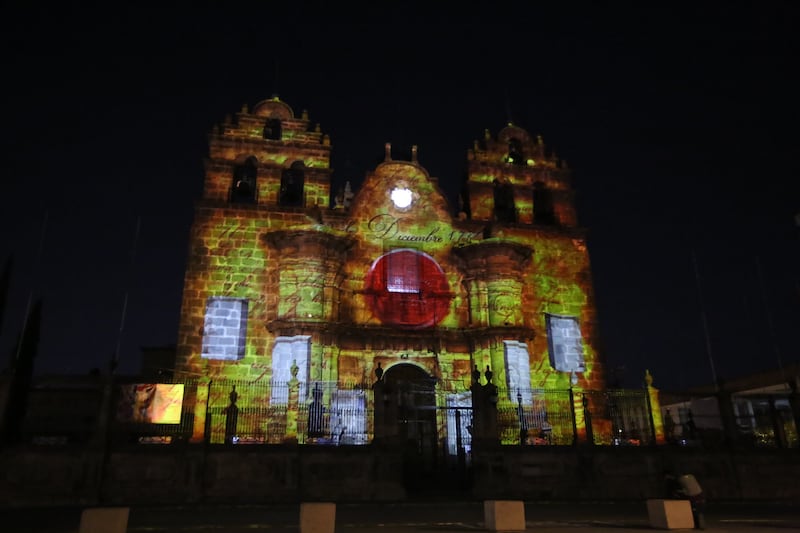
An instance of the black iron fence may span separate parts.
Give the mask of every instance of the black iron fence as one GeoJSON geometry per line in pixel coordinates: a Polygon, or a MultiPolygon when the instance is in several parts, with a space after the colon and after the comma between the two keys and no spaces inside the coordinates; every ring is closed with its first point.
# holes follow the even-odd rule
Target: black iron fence
{"type": "MultiPolygon", "coordinates": [[[[375,401],[370,384],[325,382],[305,383],[277,383],[222,380],[210,382],[190,380],[151,384],[96,380],[78,385],[34,388],[23,428],[23,441],[29,444],[59,446],[105,442],[113,446],[202,442],[214,445],[275,444],[361,445],[370,443],[375,435],[375,401]]],[[[659,444],[713,448],[722,446],[800,448],[792,399],[787,393],[696,396],[661,396],[660,406],[651,406],[648,390],[577,390],[519,389],[512,391],[499,391],[492,406],[497,412],[497,436],[502,444],[532,446],[566,446],[583,443],[604,446],[630,446],[659,444]]],[[[469,454],[472,437],[472,397],[470,391],[427,390],[412,402],[405,397],[395,394],[378,399],[383,404],[398,400],[397,418],[389,423],[408,424],[410,405],[418,412],[414,423],[425,424],[426,445],[435,446],[447,455],[469,454]]]]}
{"type": "Polygon", "coordinates": [[[312,384],[277,382],[264,384],[254,383],[222,381],[210,384],[209,391],[210,405],[208,409],[206,434],[210,444],[281,444],[286,443],[348,445],[366,444],[370,441],[372,416],[371,393],[363,384],[339,384],[331,382],[316,382],[312,384]],[[228,399],[227,405],[221,405],[219,399],[227,394],[228,399]]]}
{"type": "MultiPolygon", "coordinates": [[[[535,445],[572,445],[576,439],[575,416],[572,397],[570,390],[516,389],[516,404],[501,403],[498,407],[498,430],[501,443],[508,444],[535,445]]],[[[501,391],[499,396],[504,398],[513,396],[501,391]]]]}
{"type": "Polygon", "coordinates": [[[588,427],[587,432],[593,444],[622,446],[631,445],[635,446],[652,444],[654,440],[654,422],[651,417],[647,390],[634,390],[610,389],[605,391],[584,391],[580,393],[584,416],[588,427]]]}
{"type": "Polygon", "coordinates": [[[800,443],[791,404],[791,396],[787,393],[745,394],[723,395],[721,401],[718,395],[692,396],[688,395],[672,396],[662,403],[661,412],[665,441],[670,444],[708,448],[731,446],[743,448],[799,448],[800,443]],[[730,409],[726,416],[721,407],[730,409]]]}

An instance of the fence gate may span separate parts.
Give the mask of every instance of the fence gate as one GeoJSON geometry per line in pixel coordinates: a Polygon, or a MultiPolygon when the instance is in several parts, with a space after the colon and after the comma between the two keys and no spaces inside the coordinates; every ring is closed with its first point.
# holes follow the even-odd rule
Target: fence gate
{"type": "Polygon", "coordinates": [[[396,402],[397,428],[403,444],[403,472],[406,489],[412,493],[455,486],[463,482],[463,471],[466,466],[468,450],[465,446],[469,439],[469,426],[471,422],[471,402],[464,404],[447,400],[437,401],[436,381],[423,370],[411,364],[401,364],[388,368],[383,378],[391,391],[392,401],[396,402]]]}

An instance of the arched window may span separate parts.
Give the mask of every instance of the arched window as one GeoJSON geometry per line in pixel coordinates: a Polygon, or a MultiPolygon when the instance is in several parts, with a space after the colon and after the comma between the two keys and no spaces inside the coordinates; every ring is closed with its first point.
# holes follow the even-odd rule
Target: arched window
{"type": "Polygon", "coordinates": [[[276,118],[271,118],[266,121],[264,126],[263,135],[264,139],[275,140],[281,140],[282,136],[282,128],[280,119],[276,118]]]}
{"type": "Polygon", "coordinates": [[[231,189],[231,202],[238,203],[256,203],[256,197],[257,159],[251,156],[242,164],[234,167],[233,182],[231,189]]]}
{"type": "Polygon", "coordinates": [[[503,183],[495,179],[494,184],[494,210],[495,218],[498,222],[509,223],[515,223],[517,219],[516,209],[514,203],[514,193],[512,185],[507,182],[503,183]]]}
{"type": "Polygon", "coordinates": [[[540,224],[546,224],[551,225],[556,224],[552,191],[547,188],[542,182],[534,182],[533,199],[534,222],[540,224]]]}
{"type": "Polygon", "coordinates": [[[281,183],[279,197],[279,205],[290,207],[302,207],[304,203],[304,176],[305,166],[303,162],[299,161],[295,161],[288,169],[284,170],[281,179],[281,183]]]}
{"type": "Polygon", "coordinates": [[[526,160],[523,153],[522,144],[520,140],[515,138],[509,139],[508,158],[508,162],[517,165],[526,165],[526,160]]]}

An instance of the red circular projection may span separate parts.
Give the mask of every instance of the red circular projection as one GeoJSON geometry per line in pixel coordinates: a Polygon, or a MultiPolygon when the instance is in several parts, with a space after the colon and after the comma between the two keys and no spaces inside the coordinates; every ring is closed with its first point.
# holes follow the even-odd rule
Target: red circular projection
{"type": "Polygon", "coordinates": [[[365,292],[370,309],[384,324],[410,328],[420,328],[433,326],[442,320],[448,312],[450,301],[452,297],[447,280],[440,266],[428,255],[414,250],[400,249],[385,254],[374,262],[367,275],[365,283],[365,292]]]}

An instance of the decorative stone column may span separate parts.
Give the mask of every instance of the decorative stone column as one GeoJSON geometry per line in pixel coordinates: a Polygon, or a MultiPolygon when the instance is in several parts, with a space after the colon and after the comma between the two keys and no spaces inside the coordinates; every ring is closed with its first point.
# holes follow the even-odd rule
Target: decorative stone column
{"type": "Polygon", "coordinates": [[[235,385],[233,385],[229,397],[230,402],[225,411],[225,444],[234,444],[238,441],[237,430],[239,409],[236,403],[238,398],[238,394],[236,391],[235,385]]]}
{"type": "Polygon", "coordinates": [[[473,377],[473,382],[471,387],[473,408],[472,439],[473,448],[478,449],[491,448],[500,444],[497,417],[498,389],[492,382],[493,372],[487,367],[487,383],[483,385],[473,377]]]}
{"type": "Polygon", "coordinates": [[[295,444],[298,442],[298,428],[299,398],[299,381],[297,377],[299,368],[294,360],[291,369],[291,377],[288,383],[288,398],[286,414],[286,428],[285,432],[284,443],[295,444]]]}
{"type": "Polygon", "coordinates": [[[522,311],[521,307],[522,285],[520,275],[528,265],[533,252],[529,247],[509,241],[487,240],[472,244],[454,248],[453,252],[460,261],[462,269],[468,282],[469,306],[473,313],[486,321],[475,325],[487,325],[491,327],[522,326],[522,311]],[[485,289],[485,300],[481,295],[485,289]]]}
{"type": "Polygon", "coordinates": [[[651,431],[651,444],[665,444],[666,440],[663,421],[660,404],[659,395],[659,390],[653,386],[653,377],[646,368],[645,379],[647,398],[647,403],[649,415],[649,420],[651,431]]]}
{"type": "Polygon", "coordinates": [[[277,311],[276,319],[320,322],[338,321],[341,282],[343,275],[341,271],[347,250],[352,246],[353,240],[348,234],[331,230],[303,229],[305,230],[280,230],[265,234],[263,238],[268,245],[277,252],[278,298],[274,303],[277,311]]]}
{"type": "Polygon", "coordinates": [[[503,340],[519,339],[524,329],[521,274],[528,266],[533,253],[531,248],[514,242],[495,239],[489,239],[475,243],[454,248],[453,253],[456,257],[462,270],[468,290],[469,307],[473,321],[476,317],[481,321],[473,326],[488,328],[482,340],[489,346],[489,362],[494,373],[494,383],[504,386],[508,383],[503,340]]]}
{"type": "Polygon", "coordinates": [[[190,439],[190,443],[201,443],[211,436],[206,434],[208,413],[210,388],[211,382],[206,378],[202,378],[197,385],[194,406],[194,418],[192,431],[192,435],[190,439]]]}

